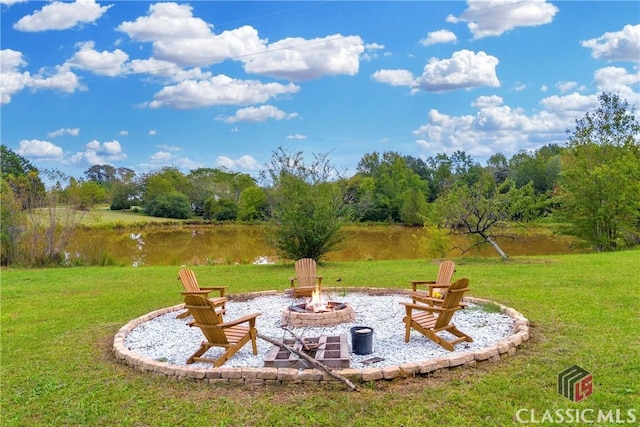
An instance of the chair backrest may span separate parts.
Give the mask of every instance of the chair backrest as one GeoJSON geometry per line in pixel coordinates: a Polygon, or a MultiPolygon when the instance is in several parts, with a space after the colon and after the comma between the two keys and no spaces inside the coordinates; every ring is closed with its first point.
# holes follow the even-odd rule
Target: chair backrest
{"type": "Polygon", "coordinates": [[[469,278],[462,278],[451,284],[446,293],[443,301],[441,307],[443,309],[438,316],[434,328],[440,328],[449,325],[454,312],[461,308],[460,303],[465,292],[469,290],[469,278]]]}
{"type": "Polygon", "coordinates": [[[450,260],[445,260],[440,264],[436,281],[436,285],[440,284],[447,285],[451,283],[453,275],[455,271],[455,263],[450,260]]]}
{"type": "Polygon", "coordinates": [[[190,312],[194,319],[193,326],[198,326],[206,338],[209,343],[228,344],[228,341],[223,329],[217,326],[222,322],[222,316],[216,312],[214,304],[208,299],[200,295],[187,294],[185,297],[185,306],[190,312]]]}
{"type": "Polygon", "coordinates": [[[186,291],[199,291],[200,289],[194,272],[186,267],[182,267],[179,272],[179,277],[186,291]]]}
{"type": "Polygon", "coordinates": [[[314,259],[308,258],[303,258],[295,261],[295,267],[297,280],[300,287],[315,287],[316,279],[316,263],[314,259]]]}

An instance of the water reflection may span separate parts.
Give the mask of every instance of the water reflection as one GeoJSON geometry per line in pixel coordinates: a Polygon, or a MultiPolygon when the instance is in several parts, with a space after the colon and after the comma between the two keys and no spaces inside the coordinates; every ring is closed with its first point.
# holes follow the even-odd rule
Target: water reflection
{"type": "MultiPolygon", "coordinates": [[[[71,253],[81,254],[88,264],[95,263],[106,255],[120,264],[137,266],[146,265],[196,265],[269,263],[277,261],[277,254],[265,242],[262,228],[258,226],[235,225],[160,227],[133,232],[118,230],[80,230],[67,250],[71,253]]],[[[342,248],[328,254],[326,259],[330,261],[417,259],[428,257],[418,243],[423,231],[421,227],[387,226],[353,226],[345,229],[347,236],[342,248]]],[[[533,234],[516,240],[508,239],[498,239],[499,244],[509,256],[571,253],[571,240],[565,237],[533,234]]],[[[498,256],[489,245],[481,245],[468,255],[494,257],[498,256]]],[[[460,256],[460,251],[453,250],[447,256],[460,256]]],[[[456,242],[457,247],[468,246],[468,242],[456,242]]]]}

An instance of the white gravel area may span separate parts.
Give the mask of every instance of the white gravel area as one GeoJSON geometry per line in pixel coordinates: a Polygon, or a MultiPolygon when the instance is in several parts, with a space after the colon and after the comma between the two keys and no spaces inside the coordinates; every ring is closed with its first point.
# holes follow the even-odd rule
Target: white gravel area
{"type": "MultiPolygon", "coordinates": [[[[356,313],[355,321],[331,327],[295,329],[295,333],[306,338],[346,334],[349,345],[351,368],[382,367],[413,363],[453,354],[412,330],[410,343],[404,343],[405,326],[402,321],[406,309],[398,303],[410,301],[407,295],[397,294],[377,296],[364,293],[328,294],[324,295],[327,300],[351,303],[356,313]],[[357,355],[352,352],[350,330],[353,326],[366,326],[373,329],[373,353],[365,355],[357,355]],[[372,357],[379,357],[385,360],[367,366],[361,362],[372,357]]],[[[130,332],[125,341],[126,347],[136,353],[154,360],[180,366],[207,367],[212,365],[204,363],[185,364],[186,360],[197,349],[204,338],[199,328],[187,326],[193,318],[175,319],[179,311],[161,315],[139,325],[130,332]]],[[[455,353],[479,350],[497,343],[513,333],[514,320],[506,314],[484,311],[481,305],[469,304],[466,308],[455,313],[453,319],[455,325],[474,339],[473,343],[461,343],[456,346],[455,353]]],[[[281,316],[284,309],[292,304],[303,302],[284,295],[259,296],[247,301],[229,301],[226,306],[225,319],[231,320],[246,314],[257,312],[263,313],[257,319],[258,333],[280,340],[293,338],[290,334],[281,328],[281,316]]],[[[264,367],[263,359],[273,346],[267,342],[258,338],[258,356],[253,355],[249,343],[225,363],[224,367],[264,367]]],[[[223,351],[219,348],[212,348],[205,355],[214,357],[223,351]]]]}

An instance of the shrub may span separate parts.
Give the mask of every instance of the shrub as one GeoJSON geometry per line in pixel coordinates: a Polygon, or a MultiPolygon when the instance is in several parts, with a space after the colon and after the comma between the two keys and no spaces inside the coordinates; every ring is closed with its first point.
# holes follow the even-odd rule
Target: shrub
{"type": "Polygon", "coordinates": [[[147,203],[145,207],[145,212],[149,215],[157,217],[187,219],[191,217],[191,206],[186,195],[175,191],[158,195],[147,203]]]}

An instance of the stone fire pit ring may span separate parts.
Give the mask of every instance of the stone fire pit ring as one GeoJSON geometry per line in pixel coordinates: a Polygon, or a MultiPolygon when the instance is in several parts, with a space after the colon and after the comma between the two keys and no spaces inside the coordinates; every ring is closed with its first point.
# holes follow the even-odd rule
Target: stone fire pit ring
{"type": "MultiPolygon", "coordinates": [[[[130,321],[119,330],[114,337],[113,350],[117,362],[127,365],[140,372],[162,375],[180,380],[187,379],[212,383],[228,383],[261,386],[273,385],[282,386],[291,384],[333,382],[338,381],[321,370],[312,369],[236,367],[204,368],[200,366],[180,366],[148,358],[127,348],[125,342],[128,335],[134,328],[157,317],[168,313],[181,311],[185,304],[181,304],[153,311],[130,321]]],[[[513,319],[514,323],[512,334],[493,345],[478,350],[466,352],[456,352],[442,357],[432,358],[416,363],[409,363],[397,366],[335,369],[335,371],[355,382],[365,382],[383,380],[392,380],[399,377],[412,377],[427,376],[437,371],[458,367],[472,367],[479,363],[488,363],[497,362],[506,357],[514,356],[518,348],[529,339],[529,321],[515,309],[484,299],[465,296],[464,301],[473,304],[495,304],[501,312],[513,319]]],[[[391,294],[409,294],[406,289],[366,288],[340,288],[340,291],[366,293],[373,296],[391,294]]],[[[229,296],[229,300],[245,300],[265,296],[283,294],[277,291],[263,291],[229,296]]]]}

